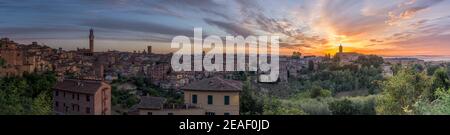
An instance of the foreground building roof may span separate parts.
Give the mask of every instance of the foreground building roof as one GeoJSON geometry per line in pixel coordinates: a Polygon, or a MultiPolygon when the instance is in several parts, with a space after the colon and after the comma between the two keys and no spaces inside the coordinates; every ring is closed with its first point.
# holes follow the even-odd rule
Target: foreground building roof
{"type": "Polygon", "coordinates": [[[109,85],[102,81],[90,80],[79,80],[71,79],[67,79],[60,82],[58,82],[54,88],[54,89],[72,92],[81,93],[92,94],[96,93],[99,89],[111,87],[109,85]]]}
{"type": "Polygon", "coordinates": [[[238,92],[242,91],[243,84],[239,81],[233,80],[229,80],[218,77],[214,77],[212,78],[208,78],[197,81],[189,84],[184,87],[182,87],[183,90],[188,91],[209,91],[228,92],[232,91],[231,92],[235,91],[238,92]]]}
{"type": "Polygon", "coordinates": [[[145,97],[141,97],[140,103],[135,107],[137,108],[154,109],[161,109],[166,102],[166,99],[162,97],[157,97],[147,96],[143,96],[145,97]]]}

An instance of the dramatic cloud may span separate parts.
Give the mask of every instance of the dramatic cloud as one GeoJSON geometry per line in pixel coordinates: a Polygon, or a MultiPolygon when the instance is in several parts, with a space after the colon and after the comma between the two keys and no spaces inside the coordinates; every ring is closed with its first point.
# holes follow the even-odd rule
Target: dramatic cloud
{"type": "Polygon", "coordinates": [[[346,51],[356,51],[362,53],[372,53],[386,55],[396,54],[415,55],[414,49],[423,54],[427,53],[440,54],[450,54],[448,45],[449,41],[443,37],[450,35],[450,15],[448,8],[450,1],[440,0],[316,0],[283,0],[279,1],[267,0],[128,0],[81,0],[75,1],[43,0],[39,1],[31,0],[1,0],[0,5],[0,16],[8,18],[0,20],[0,36],[7,36],[20,41],[20,39],[47,41],[55,46],[61,47],[78,45],[84,47],[88,28],[95,28],[98,46],[134,50],[141,49],[150,43],[161,49],[168,49],[168,45],[173,37],[180,35],[192,36],[194,27],[202,27],[206,35],[279,35],[281,39],[282,54],[288,55],[293,51],[300,51],[306,55],[322,55],[328,53],[335,54],[339,44],[343,45],[346,51]]]}
{"type": "Polygon", "coordinates": [[[193,11],[199,13],[204,13],[220,17],[227,19],[229,19],[229,16],[223,13],[225,11],[224,7],[225,6],[218,3],[217,3],[213,0],[161,0],[152,2],[149,3],[145,3],[150,7],[151,11],[154,11],[169,15],[172,15],[178,17],[185,17],[183,14],[187,13],[184,11],[193,11]]]}
{"type": "Polygon", "coordinates": [[[389,20],[385,21],[390,25],[394,25],[400,20],[410,19],[416,15],[417,13],[426,9],[443,1],[444,0],[409,0],[399,5],[398,9],[395,11],[390,11],[388,14],[389,20]]]}
{"type": "Polygon", "coordinates": [[[250,35],[254,35],[254,33],[247,29],[243,27],[242,27],[238,24],[237,24],[226,22],[217,21],[209,19],[208,20],[207,18],[203,20],[208,24],[215,26],[216,26],[221,29],[222,29],[228,33],[234,35],[240,35],[245,36],[245,37],[250,35]]]}
{"type": "Polygon", "coordinates": [[[171,36],[183,35],[188,36],[192,36],[193,34],[193,30],[187,30],[176,28],[176,26],[168,26],[166,25],[149,22],[139,21],[135,21],[118,19],[108,18],[98,18],[96,19],[83,21],[80,25],[86,26],[89,27],[93,27],[103,29],[107,29],[113,31],[122,31],[120,30],[128,31],[141,32],[148,33],[161,34],[171,36]]]}

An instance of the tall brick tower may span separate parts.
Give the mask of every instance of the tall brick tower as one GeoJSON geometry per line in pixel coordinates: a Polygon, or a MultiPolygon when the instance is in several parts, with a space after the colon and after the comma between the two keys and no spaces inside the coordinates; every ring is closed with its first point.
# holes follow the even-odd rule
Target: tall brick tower
{"type": "Polygon", "coordinates": [[[152,46],[147,46],[147,50],[148,54],[151,54],[152,52],[152,46]]]}
{"type": "Polygon", "coordinates": [[[89,46],[90,52],[94,52],[94,33],[93,29],[90,29],[89,42],[89,46]]]}

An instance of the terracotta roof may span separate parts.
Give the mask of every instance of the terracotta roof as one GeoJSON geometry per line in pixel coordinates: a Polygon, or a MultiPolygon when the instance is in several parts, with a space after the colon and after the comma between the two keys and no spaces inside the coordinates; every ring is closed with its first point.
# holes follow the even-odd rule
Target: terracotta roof
{"type": "Polygon", "coordinates": [[[157,97],[147,96],[143,96],[145,97],[141,97],[140,103],[137,105],[131,108],[140,109],[162,109],[162,108],[166,101],[166,99],[162,97],[157,97]]]}
{"type": "Polygon", "coordinates": [[[54,89],[66,91],[81,93],[93,94],[99,90],[103,87],[110,87],[109,85],[101,81],[89,80],[80,80],[70,79],[66,79],[65,81],[59,82],[55,85],[54,89]]]}
{"type": "Polygon", "coordinates": [[[232,80],[228,80],[218,77],[212,77],[214,78],[209,78],[200,80],[189,84],[184,87],[182,87],[183,90],[188,91],[242,91],[242,88],[243,84],[239,81],[232,80]]]}

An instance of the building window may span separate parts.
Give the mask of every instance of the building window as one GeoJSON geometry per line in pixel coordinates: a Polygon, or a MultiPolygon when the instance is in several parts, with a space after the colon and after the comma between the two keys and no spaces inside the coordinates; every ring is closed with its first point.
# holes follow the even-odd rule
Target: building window
{"type": "Polygon", "coordinates": [[[75,104],[72,104],[72,111],[75,111],[75,104]]]}
{"type": "Polygon", "coordinates": [[[55,103],[55,107],[58,107],[59,106],[59,102],[57,100],[55,103]]]}
{"type": "Polygon", "coordinates": [[[55,91],[55,96],[59,96],[59,91],[55,91]]]}
{"type": "Polygon", "coordinates": [[[63,96],[65,99],[66,95],[66,92],[63,92],[63,96]]]}
{"type": "Polygon", "coordinates": [[[64,108],[65,112],[68,112],[69,108],[64,102],[64,108]]]}
{"type": "Polygon", "coordinates": [[[86,101],[88,101],[89,103],[90,99],[90,95],[86,95],[86,101]]]}
{"type": "Polygon", "coordinates": [[[208,99],[207,100],[209,101],[207,101],[209,105],[212,105],[213,103],[213,96],[212,95],[208,95],[208,99]]]}
{"type": "Polygon", "coordinates": [[[193,104],[197,104],[197,95],[192,95],[192,102],[193,104]]]}
{"type": "Polygon", "coordinates": [[[215,115],[215,113],[213,112],[206,112],[205,115],[215,115]]]}
{"type": "Polygon", "coordinates": [[[225,115],[229,115],[231,114],[227,112],[225,113],[223,114],[225,115]]]}
{"type": "Polygon", "coordinates": [[[168,115],[175,115],[172,113],[168,113],[168,115]]]}
{"type": "Polygon", "coordinates": [[[224,105],[229,105],[230,103],[230,96],[224,96],[224,105]]]}
{"type": "Polygon", "coordinates": [[[89,107],[86,107],[86,113],[89,114],[90,114],[91,111],[89,107]]]}
{"type": "Polygon", "coordinates": [[[79,100],[79,94],[77,94],[77,100],[79,100]]]}
{"type": "Polygon", "coordinates": [[[75,93],[72,93],[72,99],[75,99],[75,93]]]}
{"type": "Polygon", "coordinates": [[[152,112],[147,112],[147,115],[153,115],[152,112]]]}

